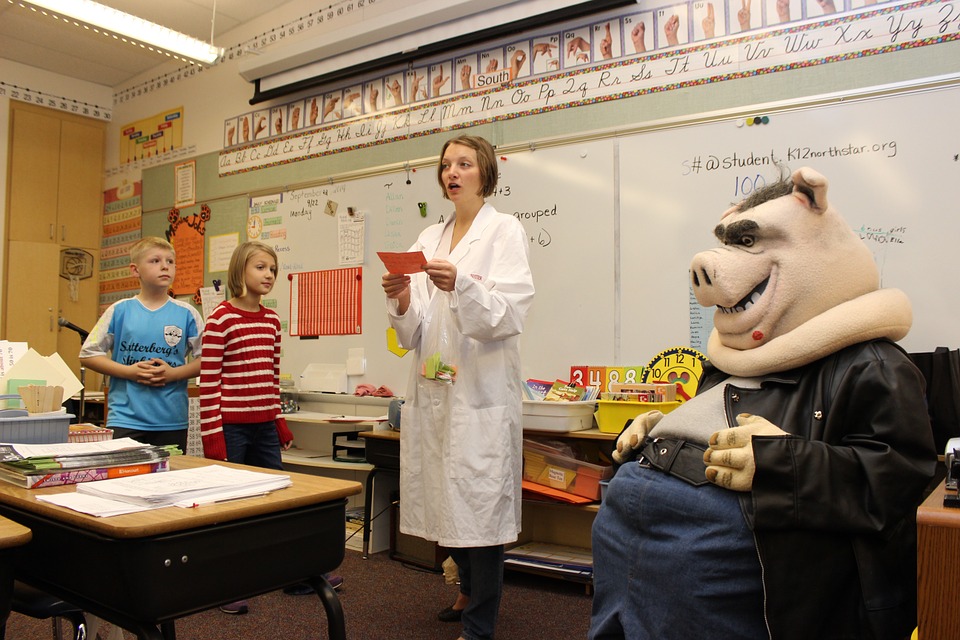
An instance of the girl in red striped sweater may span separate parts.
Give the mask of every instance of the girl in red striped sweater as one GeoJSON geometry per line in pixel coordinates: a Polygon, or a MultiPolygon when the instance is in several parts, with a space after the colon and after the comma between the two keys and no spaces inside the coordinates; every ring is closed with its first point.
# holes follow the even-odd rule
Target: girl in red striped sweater
{"type": "Polygon", "coordinates": [[[293,438],[280,414],[279,375],[281,327],[278,315],[260,304],[262,297],[270,292],[275,284],[278,270],[276,252],[266,244],[254,241],[241,244],[234,251],[230,261],[228,285],[233,297],[219,305],[208,318],[202,337],[200,388],[201,434],[205,457],[273,469],[281,469],[281,449],[286,450],[292,445],[293,438]]]}
{"type": "MultiPolygon", "coordinates": [[[[205,457],[273,469],[282,469],[281,451],[292,447],[293,437],[280,413],[279,374],[281,326],[277,313],[260,305],[262,297],[272,291],[278,272],[276,253],[269,245],[251,240],[240,245],[232,253],[228,275],[228,286],[234,297],[220,304],[208,318],[202,339],[200,384],[201,434],[205,457]]],[[[249,604],[242,600],[219,607],[222,612],[233,614],[247,614],[249,604]]],[[[294,595],[312,593],[312,587],[306,583],[285,587],[284,592],[294,595]]],[[[323,577],[335,588],[339,588],[343,577],[327,574],[323,577]]]]}

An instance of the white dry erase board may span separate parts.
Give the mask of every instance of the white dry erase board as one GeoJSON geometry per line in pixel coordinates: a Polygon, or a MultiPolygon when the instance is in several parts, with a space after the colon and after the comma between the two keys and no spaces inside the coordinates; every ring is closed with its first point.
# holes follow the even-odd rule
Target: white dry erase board
{"type": "MultiPolygon", "coordinates": [[[[693,254],[715,245],[712,231],[724,209],[779,173],[769,160],[778,159],[788,171],[809,164],[830,179],[829,197],[851,226],[860,232],[876,257],[885,286],[902,288],[914,302],[914,328],[902,344],[910,352],[960,345],[960,295],[956,284],[960,234],[960,144],[954,114],[960,113],[960,85],[940,88],[896,93],[889,91],[870,98],[825,97],[808,106],[768,105],[755,113],[768,116],[768,124],[744,125],[745,109],[697,122],[668,122],[641,132],[605,133],[558,144],[502,149],[500,190],[491,200],[502,212],[519,214],[528,234],[537,294],[521,344],[524,376],[545,379],[566,378],[571,365],[642,365],[667,346],[698,344],[709,328],[712,312],[691,308],[687,269],[693,254]],[[691,315],[703,320],[691,329],[691,315]]],[[[262,232],[285,230],[285,236],[268,238],[280,255],[281,278],[273,299],[282,318],[289,321],[289,272],[340,268],[337,217],[325,214],[328,199],[337,203],[338,213],[351,206],[364,220],[362,334],[308,339],[285,336],[281,371],[296,378],[310,362],[345,363],[350,348],[364,348],[366,374],[349,378],[349,384],[386,385],[402,395],[413,355],[400,358],[386,350],[386,320],[380,279],[383,269],[376,251],[406,251],[424,227],[453,212],[451,204],[442,199],[433,167],[382,172],[372,166],[363,176],[310,188],[312,204],[289,193],[262,232]],[[421,217],[419,203],[426,203],[427,217],[421,217]]],[[[246,224],[237,211],[231,223],[239,230],[246,224]]]]}
{"type": "Polygon", "coordinates": [[[913,303],[914,323],[911,332],[900,344],[910,352],[931,351],[937,347],[960,345],[960,296],[957,285],[960,238],[960,159],[960,138],[949,121],[934,114],[960,113],[960,87],[860,100],[770,114],[768,123],[745,127],[741,117],[653,132],[623,139],[620,144],[623,336],[620,356],[623,361],[644,361],[658,346],[688,343],[689,263],[694,254],[716,244],[711,233],[724,210],[762,184],[776,179],[778,170],[765,161],[777,157],[790,172],[804,165],[815,168],[829,179],[828,199],[871,248],[881,273],[881,285],[904,290],[913,303]],[[626,250],[628,239],[644,238],[642,251],[626,250]],[[630,283],[643,281],[642,289],[630,283]]]}
{"type": "MultiPolygon", "coordinates": [[[[527,233],[537,295],[521,341],[525,377],[566,378],[573,363],[614,361],[615,318],[611,305],[615,294],[614,205],[612,144],[609,140],[587,142],[534,151],[517,152],[501,157],[498,192],[488,200],[502,212],[519,216],[527,233]]],[[[282,372],[297,377],[310,362],[343,363],[350,348],[364,348],[366,375],[349,377],[351,389],[361,382],[386,386],[403,395],[414,354],[399,357],[387,349],[387,321],[380,277],[385,270],[376,251],[406,251],[425,227],[451,216],[454,205],[443,199],[433,167],[338,182],[285,193],[275,211],[261,213],[262,234],[275,236],[267,241],[278,250],[281,275],[271,301],[284,322],[290,322],[290,273],[340,269],[340,218],[352,207],[355,219],[362,216],[364,228],[362,307],[362,334],[303,339],[286,334],[283,341],[282,372]],[[425,204],[426,217],[421,215],[421,204],[425,204]]]]}

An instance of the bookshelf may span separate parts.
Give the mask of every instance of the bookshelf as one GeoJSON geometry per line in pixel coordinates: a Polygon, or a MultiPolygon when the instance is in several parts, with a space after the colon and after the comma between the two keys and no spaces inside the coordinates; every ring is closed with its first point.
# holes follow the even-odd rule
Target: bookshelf
{"type": "MultiPolygon", "coordinates": [[[[522,507],[522,529],[517,543],[507,550],[507,558],[511,556],[511,551],[520,547],[531,548],[535,554],[545,546],[552,547],[554,552],[565,553],[581,560],[590,556],[592,524],[599,510],[599,503],[577,505],[528,499],[524,499],[522,507]]],[[[524,430],[524,437],[535,437],[566,441],[583,446],[595,447],[608,458],[612,452],[618,434],[601,432],[596,428],[567,432],[524,430]]],[[[592,592],[592,577],[574,571],[554,570],[546,566],[538,566],[521,562],[507,562],[506,568],[585,584],[587,593],[592,592]]]]}

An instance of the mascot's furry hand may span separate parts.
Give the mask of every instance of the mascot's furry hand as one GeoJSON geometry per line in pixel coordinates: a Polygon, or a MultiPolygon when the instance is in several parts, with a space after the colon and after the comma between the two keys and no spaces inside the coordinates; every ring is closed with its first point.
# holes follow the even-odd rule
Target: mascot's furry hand
{"type": "Polygon", "coordinates": [[[647,435],[663,417],[663,412],[654,410],[638,415],[631,423],[619,436],[616,443],[616,447],[612,454],[614,461],[618,464],[622,464],[630,458],[642,445],[647,435]]]}
{"type": "Polygon", "coordinates": [[[736,491],[751,491],[756,466],[751,438],[756,435],[784,437],[790,435],[762,417],[749,414],[738,414],[737,419],[738,427],[729,428],[716,432],[710,437],[709,446],[703,455],[704,462],[707,466],[705,474],[709,481],[721,487],[736,491]]]}

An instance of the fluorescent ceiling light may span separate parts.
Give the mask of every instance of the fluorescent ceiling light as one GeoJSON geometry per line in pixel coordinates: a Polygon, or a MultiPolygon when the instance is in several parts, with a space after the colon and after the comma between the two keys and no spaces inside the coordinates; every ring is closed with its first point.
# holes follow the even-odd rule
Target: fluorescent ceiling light
{"type": "Polygon", "coordinates": [[[90,0],[20,0],[16,2],[22,6],[50,14],[96,31],[104,30],[115,36],[147,48],[167,53],[187,60],[211,64],[222,55],[223,49],[189,36],[90,0]]]}

